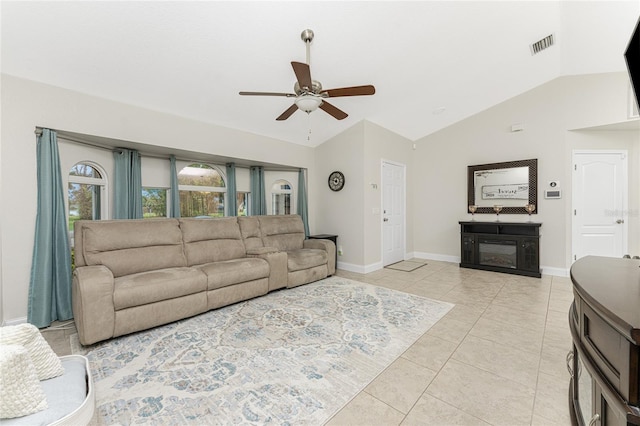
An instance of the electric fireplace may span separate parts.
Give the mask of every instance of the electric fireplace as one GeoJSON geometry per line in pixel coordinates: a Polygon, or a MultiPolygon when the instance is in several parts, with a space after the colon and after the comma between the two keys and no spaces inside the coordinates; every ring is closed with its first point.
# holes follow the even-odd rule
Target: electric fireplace
{"type": "Polygon", "coordinates": [[[461,225],[461,267],[478,269],[537,277],[542,277],[539,265],[539,229],[542,223],[492,222],[467,221],[458,223],[461,225]]]}
{"type": "Polygon", "coordinates": [[[509,240],[489,239],[481,238],[479,241],[479,262],[481,265],[485,265],[509,268],[513,269],[517,269],[517,242],[514,240],[509,240]]]}

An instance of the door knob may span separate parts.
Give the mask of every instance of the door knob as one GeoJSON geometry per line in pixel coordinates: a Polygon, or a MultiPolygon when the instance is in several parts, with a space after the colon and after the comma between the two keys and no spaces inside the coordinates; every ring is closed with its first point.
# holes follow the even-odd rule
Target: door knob
{"type": "Polygon", "coordinates": [[[388,222],[389,219],[388,218],[384,218],[383,220],[384,222],[388,222]]]}
{"type": "Polygon", "coordinates": [[[623,219],[620,219],[616,220],[616,223],[619,224],[623,224],[624,222],[624,220],[623,219]]]}

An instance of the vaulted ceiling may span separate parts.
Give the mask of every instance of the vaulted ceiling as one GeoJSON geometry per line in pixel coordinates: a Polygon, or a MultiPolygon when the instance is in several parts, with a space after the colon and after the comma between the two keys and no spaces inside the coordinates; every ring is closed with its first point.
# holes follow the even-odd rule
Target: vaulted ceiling
{"type": "Polygon", "coordinates": [[[234,2],[209,1],[1,2],[1,72],[117,101],[300,144],[317,145],[365,118],[413,141],[562,75],[626,71],[623,54],[640,13],[640,2],[634,1],[407,1],[362,2],[358,1],[234,2]],[[311,74],[326,88],[373,84],[377,91],[373,96],[333,98],[330,102],[350,115],[340,122],[319,109],[309,115],[299,110],[285,122],[274,120],[293,103],[291,98],[238,96],[239,91],[292,92],[295,78],[290,61],[306,61],[306,47],[299,34],[308,27],[316,34],[311,46],[311,74]],[[531,55],[530,44],[552,33],[556,44],[536,55],[531,55]]]}

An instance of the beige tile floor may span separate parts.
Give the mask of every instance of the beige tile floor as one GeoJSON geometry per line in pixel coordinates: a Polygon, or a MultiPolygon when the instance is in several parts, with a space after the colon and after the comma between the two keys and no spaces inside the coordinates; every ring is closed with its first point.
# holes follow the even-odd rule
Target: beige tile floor
{"type": "MultiPolygon", "coordinates": [[[[367,274],[359,274],[338,270],[337,275],[426,297],[456,303],[455,307],[328,422],[327,426],[360,425],[570,425],[567,396],[569,376],[565,366],[565,357],[572,344],[566,316],[573,297],[569,278],[544,276],[540,279],[459,268],[455,263],[428,261],[427,265],[410,272],[385,269],[367,274]]],[[[55,351],[60,355],[70,354],[69,336],[76,331],[72,328],[43,332],[55,351]]]]}
{"type": "Polygon", "coordinates": [[[570,425],[567,394],[569,381],[565,358],[572,345],[567,316],[573,297],[570,278],[545,276],[540,279],[460,268],[452,263],[429,261],[427,265],[410,272],[383,269],[366,275],[339,271],[337,275],[426,297],[456,303],[455,307],[328,422],[329,426],[356,425],[570,425]]]}

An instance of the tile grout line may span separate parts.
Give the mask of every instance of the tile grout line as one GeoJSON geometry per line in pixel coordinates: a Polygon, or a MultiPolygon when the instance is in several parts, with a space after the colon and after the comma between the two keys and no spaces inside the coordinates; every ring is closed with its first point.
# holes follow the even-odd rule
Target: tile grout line
{"type": "MultiPolygon", "coordinates": [[[[418,402],[426,395],[441,400],[428,393],[429,386],[436,380],[446,365],[452,358],[452,357],[467,337],[473,328],[484,314],[499,292],[507,284],[503,283],[498,292],[493,296],[492,301],[487,306],[473,323],[462,339],[458,342],[456,347],[442,365],[436,374],[426,387],[419,397],[414,403],[411,408],[405,416],[403,422],[415,407],[418,402]]],[[[445,401],[440,400],[443,402],[466,414],[479,419],[484,422],[489,423],[484,420],[479,418],[473,414],[468,412],[445,401]]],[[[445,295],[451,291],[456,287],[452,287],[445,295]]],[[[423,334],[423,336],[427,334],[429,330],[423,334]]],[[[446,316],[441,319],[447,318],[446,316]]]]}

